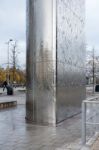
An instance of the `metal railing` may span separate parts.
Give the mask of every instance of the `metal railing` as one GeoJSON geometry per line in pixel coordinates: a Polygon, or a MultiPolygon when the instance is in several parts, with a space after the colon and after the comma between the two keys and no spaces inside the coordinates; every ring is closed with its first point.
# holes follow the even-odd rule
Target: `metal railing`
{"type": "Polygon", "coordinates": [[[83,101],[82,104],[82,144],[85,145],[87,141],[87,139],[93,138],[91,137],[97,132],[99,132],[99,97],[92,97],[94,98],[90,98],[88,99],[83,101]]]}

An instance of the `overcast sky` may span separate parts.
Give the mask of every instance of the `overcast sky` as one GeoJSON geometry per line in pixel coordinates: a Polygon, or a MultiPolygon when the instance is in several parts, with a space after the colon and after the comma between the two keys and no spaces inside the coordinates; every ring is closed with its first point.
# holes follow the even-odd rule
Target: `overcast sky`
{"type": "Polygon", "coordinates": [[[86,47],[95,47],[96,51],[96,54],[97,52],[99,56],[99,0],[86,0],[86,36],[87,44],[88,46],[86,47]]]}
{"type": "MultiPolygon", "coordinates": [[[[19,60],[24,66],[25,62],[25,12],[26,8],[25,3],[26,0],[0,0],[0,65],[6,63],[7,61],[7,45],[4,43],[7,42],[9,38],[12,38],[18,41],[18,49],[21,53],[19,55],[19,60]]],[[[92,47],[94,46],[98,54],[99,48],[99,0],[86,0],[86,38],[87,48],[92,47]]]]}
{"type": "Polygon", "coordinates": [[[0,65],[7,62],[7,44],[5,44],[10,38],[14,40],[15,40],[19,41],[17,43],[18,46],[17,47],[18,51],[20,51],[20,54],[18,56],[18,61],[20,61],[23,66],[25,63],[25,27],[26,29],[25,24],[25,15],[26,11],[25,13],[26,8],[25,4],[25,0],[0,0],[0,65]]]}

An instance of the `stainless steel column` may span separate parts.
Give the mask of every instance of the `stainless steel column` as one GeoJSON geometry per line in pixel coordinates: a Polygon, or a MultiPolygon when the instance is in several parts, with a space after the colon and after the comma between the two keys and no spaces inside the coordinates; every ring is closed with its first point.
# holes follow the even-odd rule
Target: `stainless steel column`
{"type": "Polygon", "coordinates": [[[85,99],[85,50],[84,20],[84,16],[85,0],[76,0],[78,1],[70,0],[72,1],[64,0],[27,0],[27,91],[26,112],[26,116],[27,120],[34,122],[38,124],[49,124],[54,125],[59,122],[79,112],[80,112],[82,99],[85,99]]]}
{"type": "Polygon", "coordinates": [[[39,124],[50,124],[54,125],[56,123],[55,106],[56,97],[55,94],[55,87],[56,89],[55,82],[55,62],[56,64],[55,55],[55,38],[53,41],[53,36],[56,37],[55,34],[55,23],[53,27],[53,21],[54,21],[53,17],[54,13],[53,6],[53,0],[27,0],[27,92],[26,113],[26,118],[30,121],[32,121],[39,124]]]}

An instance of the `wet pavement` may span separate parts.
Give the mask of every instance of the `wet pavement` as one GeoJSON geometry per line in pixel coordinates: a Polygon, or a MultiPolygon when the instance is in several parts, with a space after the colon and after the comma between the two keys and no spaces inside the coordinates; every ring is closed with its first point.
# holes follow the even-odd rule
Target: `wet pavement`
{"type": "MultiPolygon", "coordinates": [[[[57,150],[62,149],[60,150],[67,149],[70,147],[71,143],[76,143],[74,142],[80,141],[81,133],[81,116],[79,115],[67,120],[61,124],[59,124],[57,128],[53,127],[40,126],[28,124],[25,123],[25,105],[18,105],[17,108],[9,109],[0,111],[0,150],[57,150]]],[[[77,146],[76,149],[72,145],[73,149],[77,150],[77,146]]]]}
{"type": "MultiPolygon", "coordinates": [[[[79,149],[84,150],[82,149],[81,140],[81,114],[80,114],[69,119],[63,122],[56,127],[38,126],[39,125],[27,124],[25,121],[25,103],[26,99],[25,92],[20,91],[16,90],[13,96],[7,96],[5,91],[4,93],[0,95],[0,101],[2,100],[6,101],[7,100],[17,100],[18,104],[16,108],[12,108],[8,109],[0,110],[0,150],[81,150],[79,149]]],[[[0,89],[1,91],[2,93],[2,89],[0,89]]]]}
{"type": "Polygon", "coordinates": [[[8,96],[6,91],[5,89],[4,93],[2,88],[0,88],[0,94],[1,92],[0,97],[0,102],[3,101],[1,102],[5,101],[3,102],[10,101],[17,101],[18,104],[22,104],[23,105],[24,104],[25,106],[26,100],[26,96],[24,90],[24,88],[14,88],[14,95],[11,96],[11,95],[8,96]],[[22,90],[23,90],[23,91],[22,92],[22,90]],[[20,93],[20,91],[21,91],[21,92],[20,93]]]}

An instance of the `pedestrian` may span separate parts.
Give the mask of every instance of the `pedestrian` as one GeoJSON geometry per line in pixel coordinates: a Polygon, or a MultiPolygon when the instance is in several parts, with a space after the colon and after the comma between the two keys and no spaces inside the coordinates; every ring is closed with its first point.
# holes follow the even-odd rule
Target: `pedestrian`
{"type": "Polygon", "coordinates": [[[7,88],[8,83],[6,82],[8,81],[4,81],[3,84],[3,90],[4,92],[5,88],[7,88]]]}

